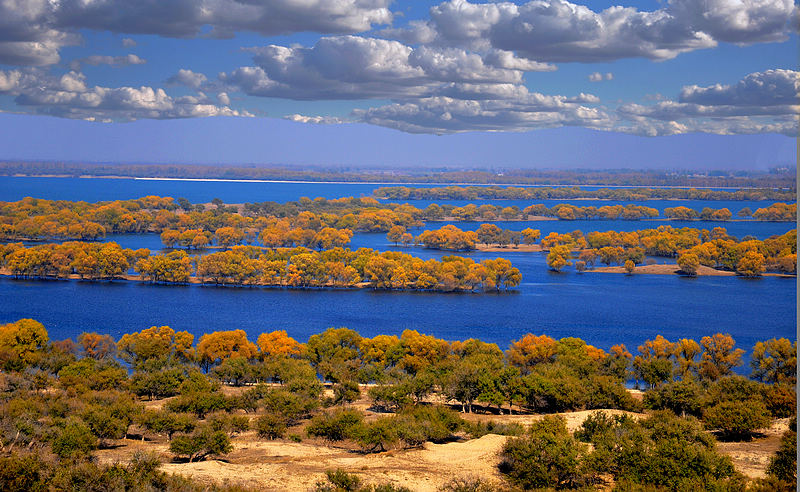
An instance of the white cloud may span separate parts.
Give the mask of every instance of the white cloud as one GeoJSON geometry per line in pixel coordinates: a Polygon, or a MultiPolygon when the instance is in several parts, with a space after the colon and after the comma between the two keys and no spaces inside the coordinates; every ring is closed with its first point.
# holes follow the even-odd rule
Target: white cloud
{"type": "MultiPolygon", "coordinates": [[[[388,8],[390,0],[100,0],[37,0],[15,1],[0,1],[0,63],[15,65],[49,65],[59,62],[59,51],[62,46],[80,42],[79,31],[84,29],[129,34],[153,34],[167,37],[186,38],[204,35],[225,38],[232,37],[236,32],[249,31],[268,36],[309,31],[330,34],[341,34],[367,31],[375,25],[391,24],[392,14],[388,8]]],[[[135,45],[131,38],[125,38],[122,42],[125,47],[135,45]]]]}
{"type": "Polygon", "coordinates": [[[128,48],[136,47],[137,43],[134,39],[130,38],[123,38],[121,42],[123,47],[128,48]]]}
{"type": "Polygon", "coordinates": [[[163,89],[144,86],[138,87],[117,87],[87,86],[85,74],[73,71],[56,77],[35,69],[0,71],[0,92],[13,95],[17,104],[31,109],[34,113],[79,119],[127,121],[143,118],[165,119],[210,116],[251,116],[250,112],[234,110],[226,106],[218,106],[210,103],[202,92],[197,96],[171,97],[163,89]]]}
{"type": "Polygon", "coordinates": [[[624,118],[636,123],[629,131],[637,127],[646,134],[668,134],[677,130],[724,134],[777,132],[796,137],[798,131],[797,116],[800,112],[800,72],[779,69],[752,73],[733,85],[716,84],[708,87],[686,86],[681,92],[679,101],[664,100],[652,105],[626,104],[619,107],[618,112],[624,118]]]}
{"type": "Polygon", "coordinates": [[[790,19],[796,14],[792,0],[673,0],[664,8],[652,11],[641,11],[631,7],[613,6],[599,12],[565,0],[535,0],[519,5],[508,2],[476,4],[463,0],[451,0],[431,8],[431,19],[424,23],[416,23],[405,29],[388,29],[379,32],[386,37],[409,40],[415,39],[444,46],[460,46],[480,50],[492,48],[515,52],[519,56],[540,62],[593,62],[635,57],[664,60],[673,58],[684,52],[714,47],[720,42],[747,44],[779,41],[787,39],[790,19]]]}
{"type": "MultiPolygon", "coordinates": [[[[588,107],[563,96],[551,96],[535,93],[529,93],[514,100],[467,100],[444,97],[425,98],[414,102],[393,104],[364,110],[353,110],[353,116],[361,121],[413,133],[431,133],[442,134],[472,131],[523,131],[564,126],[579,126],[604,129],[613,124],[610,116],[601,109],[588,107]]],[[[597,100],[584,94],[583,99],[597,100]]]]}
{"type": "Polygon", "coordinates": [[[129,54],[121,56],[93,55],[87,57],[73,60],[70,64],[71,70],[80,70],[82,65],[91,65],[95,66],[100,65],[108,65],[116,67],[145,64],[147,61],[134,54],[129,54]]]}
{"type": "Polygon", "coordinates": [[[593,72],[588,76],[588,80],[592,82],[599,82],[605,80],[613,80],[613,73],[608,72],[604,74],[599,72],[593,72]]]}
{"type": "Polygon", "coordinates": [[[192,88],[198,88],[207,81],[207,77],[204,74],[195,72],[187,69],[180,69],[177,73],[168,79],[167,78],[167,83],[173,85],[183,85],[192,88]]]}
{"type": "Polygon", "coordinates": [[[309,116],[297,114],[294,114],[283,117],[288,120],[302,123],[323,124],[341,124],[347,122],[341,118],[330,116],[309,116]]]}
{"type": "MultiPolygon", "coordinates": [[[[326,99],[409,98],[427,97],[454,89],[454,84],[503,86],[522,84],[523,70],[502,65],[515,65],[514,57],[493,57],[488,61],[478,54],[455,48],[410,47],[396,41],[352,36],[323,37],[311,48],[298,47],[270,46],[250,49],[257,66],[241,67],[231,72],[220,74],[220,80],[233,89],[237,89],[251,95],[306,100],[326,99]]],[[[535,65],[536,68],[548,70],[552,67],[535,65]]],[[[518,61],[530,68],[535,66],[523,61],[518,61]]]]}

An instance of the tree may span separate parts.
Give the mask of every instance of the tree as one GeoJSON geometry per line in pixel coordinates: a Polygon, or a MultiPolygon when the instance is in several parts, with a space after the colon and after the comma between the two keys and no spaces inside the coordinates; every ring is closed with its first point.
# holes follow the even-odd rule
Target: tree
{"type": "Polygon", "coordinates": [[[683,379],[687,379],[696,374],[697,370],[697,363],[695,359],[701,352],[700,346],[695,340],[683,338],[674,344],[674,355],[676,363],[675,371],[675,375],[683,379]]]}
{"type": "Polygon", "coordinates": [[[550,269],[557,272],[561,270],[563,267],[572,264],[569,260],[571,252],[569,246],[553,246],[550,251],[547,257],[547,264],[550,269]]]}
{"type": "Polygon", "coordinates": [[[739,401],[727,400],[705,410],[703,419],[708,429],[719,430],[724,437],[735,440],[748,439],[754,431],[768,427],[771,423],[770,415],[763,402],[753,399],[739,401]]]}
{"type": "Polygon", "coordinates": [[[52,451],[62,459],[84,456],[88,455],[91,451],[97,448],[97,439],[86,424],[79,420],[74,420],[70,419],[64,426],[57,430],[51,441],[52,451]]]}
{"type": "Polygon", "coordinates": [[[546,363],[554,361],[557,353],[557,343],[555,339],[546,335],[536,336],[529,333],[519,340],[512,342],[506,354],[507,359],[511,365],[519,367],[525,372],[529,371],[532,366],[536,364],[546,363]]]}
{"type": "Polygon", "coordinates": [[[700,263],[699,259],[696,254],[691,253],[687,253],[680,256],[677,261],[678,266],[680,267],[680,271],[690,276],[696,276],[700,263]]]}
{"type": "Polygon", "coordinates": [[[706,336],[701,339],[701,344],[704,349],[699,366],[698,372],[701,378],[712,381],[731,374],[733,368],[742,365],[741,358],[745,351],[741,349],[734,349],[735,342],[729,334],[722,334],[718,333],[710,337],[706,336]]]}
{"type": "Polygon", "coordinates": [[[396,225],[391,228],[387,234],[387,239],[392,242],[396,245],[401,241],[403,236],[406,232],[406,228],[401,225],[396,225]]]}
{"type": "Polygon", "coordinates": [[[762,342],[757,342],[754,346],[750,364],[753,370],[752,376],[760,381],[771,383],[778,383],[787,382],[792,383],[796,381],[797,359],[797,341],[793,343],[786,338],[772,339],[762,342]]]}
{"type": "Polygon", "coordinates": [[[0,360],[13,361],[20,361],[26,364],[34,362],[48,343],[49,339],[47,331],[41,323],[32,319],[21,319],[16,322],[0,325],[0,360]]]}
{"type": "Polygon", "coordinates": [[[738,263],[736,267],[736,272],[741,275],[747,277],[757,277],[764,273],[765,269],[765,256],[755,251],[747,251],[738,263]]]}
{"type": "Polygon", "coordinates": [[[627,274],[631,274],[634,272],[635,268],[635,263],[631,260],[630,259],[625,261],[624,265],[625,271],[626,269],[627,274]]]}
{"type": "Polygon", "coordinates": [[[168,326],[153,326],[140,332],[123,335],[117,343],[117,348],[120,358],[138,368],[148,360],[158,360],[164,363],[173,360],[184,362],[194,360],[194,351],[192,347],[194,336],[186,331],[176,332],[168,326]]]}
{"type": "Polygon", "coordinates": [[[89,333],[84,332],[78,336],[77,342],[81,347],[83,354],[87,357],[98,359],[112,358],[116,353],[117,347],[116,343],[110,335],[101,335],[95,332],[89,333]]]}
{"type": "Polygon", "coordinates": [[[513,484],[524,489],[554,488],[559,489],[574,488],[585,484],[589,477],[584,474],[581,465],[581,460],[587,453],[587,447],[573,438],[568,432],[564,418],[559,416],[546,416],[542,419],[533,423],[527,436],[509,439],[502,448],[501,454],[500,471],[506,475],[513,484]]]}
{"type": "Polygon", "coordinates": [[[242,357],[246,359],[250,359],[256,357],[258,352],[256,345],[248,341],[246,333],[240,330],[218,331],[202,335],[197,346],[197,352],[202,364],[207,368],[228,358],[235,357],[242,357]]]}
{"type": "Polygon", "coordinates": [[[213,431],[209,426],[204,426],[190,435],[180,435],[172,439],[169,448],[172,453],[178,456],[186,456],[190,463],[196,460],[201,460],[210,455],[222,455],[227,454],[233,450],[228,434],[223,431],[213,431]]]}
{"type": "Polygon", "coordinates": [[[522,239],[523,243],[527,245],[532,245],[536,243],[541,237],[541,232],[537,229],[527,228],[521,231],[522,239]]]}
{"type": "Polygon", "coordinates": [[[263,333],[258,337],[257,342],[262,357],[300,356],[304,349],[303,345],[298,342],[287,334],[286,330],[277,330],[269,333],[263,333]]]}

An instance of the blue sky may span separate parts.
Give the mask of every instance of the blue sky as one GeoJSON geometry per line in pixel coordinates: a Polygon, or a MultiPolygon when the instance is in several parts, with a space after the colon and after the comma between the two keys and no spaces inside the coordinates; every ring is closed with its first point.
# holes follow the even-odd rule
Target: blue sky
{"type": "Polygon", "coordinates": [[[791,0],[685,0],[628,2],[547,0],[512,2],[349,0],[114,0],[0,3],[0,158],[116,161],[384,165],[435,165],[569,167],[661,167],[765,168],[774,165],[796,165],[795,138],[798,130],[797,9],[791,0]],[[286,142],[310,142],[307,146],[288,148],[286,142]]]}

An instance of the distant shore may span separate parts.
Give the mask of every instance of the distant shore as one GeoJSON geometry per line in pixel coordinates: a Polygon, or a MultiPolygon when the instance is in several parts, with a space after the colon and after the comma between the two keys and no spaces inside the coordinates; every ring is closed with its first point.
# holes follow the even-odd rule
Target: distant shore
{"type": "MultiPolygon", "coordinates": [[[[633,274],[666,275],[677,275],[688,276],[680,271],[680,267],[676,264],[657,264],[655,265],[644,265],[635,267],[633,274]]],[[[696,276],[738,276],[734,272],[719,270],[709,267],[701,265],[697,270],[696,276]]],[[[623,266],[609,266],[605,267],[599,267],[589,270],[585,270],[585,272],[609,273],[628,273],[623,266]]],[[[793,275],[778,273],[770,273],[763,273],[762,276],[792,278],[797,276],[793,275]]]]}
{"type": "MultiPolygon", "coordinates": [[[[395,186],[418,185],[435,187],[448,186],[467,186],[486,187],[490,186],[511,187],[552,188],[588,187],[597,188],[617,188],[621,189],[638,188],[679,189],[740,190],[758,190],[764,187],[693,186],[667,185],[616,185],[594,184],[538,184],[516,183],[483,183],[461,182],[404,182],[382,181],[323,181],[301,180],[272,180],[250,179],[204,178],[158,177],[147,177],[116,175],[96,175],[86,174],[77,176],[69,174],[26,174],[18,173],[12,174],[0,175],[8,177],[49,178],[109,179],[128,179],[154,181],[181,181],[212,182],[277,183],[312,184],[346,184],[391,185],[395,186]]],[[[658,198],[648,198],[648,200],[662,200],[658,198]]],[[[391,199],[381,198],[385,200],[391,199]]]]}

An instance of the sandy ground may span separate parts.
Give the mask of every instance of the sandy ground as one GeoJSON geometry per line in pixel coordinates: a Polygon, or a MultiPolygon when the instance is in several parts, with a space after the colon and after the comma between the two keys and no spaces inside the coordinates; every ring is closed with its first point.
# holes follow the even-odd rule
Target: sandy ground
{"type": "MultiPolygon", "coordinates": [[[[685,275],[679,272],[679,267],[675,264],[657,264],[655,265],[642,265],[635,267],[633,274],[677,275],[685,275]]],[[[697,270],[697,276],[736,276],[736,273],[728,271],[720,270],[701,265],[697,270]]],[[[596,267],[584,272],[613,273],[627,273],[623,266],[610,266],[606,267],[596,267]]],[[[794,275],[783,274],[779,273],[765,273],[761,276],[788,277],[794,277],[794,275]]]]}
{"type": "MultiPolygon", "coordinates": [[[[138,449],[159,453],[164,463],[161,470],[191,477],[203,483],[225,483],[263,490],[311,490],[317,482],[323,481],[325,471],[339,468],[359,476],[366,483],[391,483],[422,492],[433,492],[455,477],[477,476],[494,483],[503,480],[497,470],[498,454],[508,437],[490,434],[474,440],[463,440],[441,444],[426,443],[422,448],[389,451],[381,453],[366,454],[349,444],[334,444],[318,439],[306,439],[299,443],[286,440],[268,441],[257,438],[253,431],[232,438],[234,450],[222,459],[213,459],[192,463],[171,462],[167,440],[147,441],[125,439],[116,442],[114,448],[98,451],[97,456],[101,462],[127,461],[138,449]]],[[[751,478],[763,477],[770,458],[778,448],[781,435],[788,427],[788,419],[779,419],[768,429],[751,441],[719,443],[718,449],[731,457],[737,470],[751,478]]],[[[466,420],[529,424],[543,417],[540,415],[506,415],[462,414],[466,420]]],[[[588,416],[597,410],[559,414],[566,418],[568,429],[573,433],[588,416]]],[[[617,410],[603,410],[610,414],[626,413],[637,419],[645,415],[617,410]]]]}
{"type": "Polygon", "coordinates": [[[761,434],[750,441],[736,442],[720,442],[716,445],[719,451],[730,456],[736,469],[749,478],[763,478],[766,474],[766,469],[772,456],[779,449],[781,436],[788,429],[789,419],[776,419],[770,428],[764,430],[761,434]]]}

